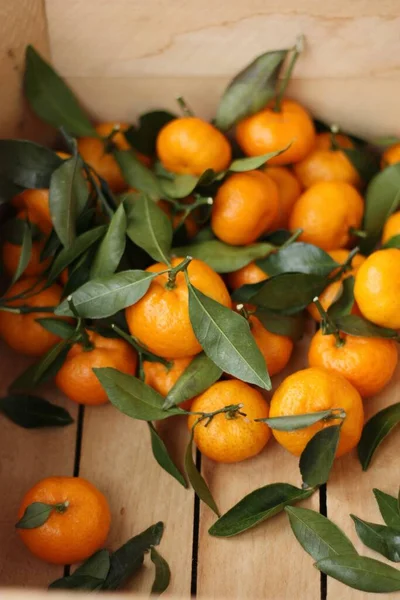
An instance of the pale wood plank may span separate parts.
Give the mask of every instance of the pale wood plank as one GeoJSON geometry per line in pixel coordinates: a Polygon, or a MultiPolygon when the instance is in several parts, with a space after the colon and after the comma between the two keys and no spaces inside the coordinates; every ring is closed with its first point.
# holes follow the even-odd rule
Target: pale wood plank
{"type": "MultiPolygon", "coordinates": [[[[32,556],[22,543],[15,529],[16,515],[23,496],[34,484],[45,477],[57,475],[72,476],[75,453],[76,423],[64,428],[50,428],[29,430],[18,427],[0,414],[1,441],[0,446],[0,479],[1,501],[0,524],[0,584],[6,586],[45,587],[56,578],[62,576],[63,566],[49,565],[32,556]]],[[[1,343],[0,348],[0,397],[6,395],[8,384],[31,363],[31,359],[18,355],[1,343]]],[[[63,406],[76,418],[77,407],[50,385],[46,385],[34,392],[63,406]]]]}
{"type": "MultiPolygon", "coordinates": [[[[160,550],[170,565],[172,573],[171,585],[165,596],[190,597],[194,495],[192,491],[187,490],[161,469],[152,456],[149,433],[145,423],[133,420],[117,411],[113,406],[107,406],[85,409],[80,475],[87,478],[104,492],[110,502],[112,519],[109,547],[115,549],[134,535],[161,519],[165,524],[165,531],[160,550]]],[[[160,424],[159,429],[172,447],[171,452],[182,460],[188,436],[185,420],[173,418],[160,424]]],[[[151,563],[147,561],[148,568],[143,569],[141,575],[133,580],[130,589],[137,592],[148,593],[152,584],[153,570],[151,563]]]]}
{"type": "MultiPolygon", "coordinates": [[[[400,429],[396,428],[382,444],[378,450],[368,470],[363,472],[355,452],[338,460],[327,487],[327,508],[328,516],[343,529],[353,542],[360,553],[396,566],[385,558],[369,549],[360,542],[355,532],[354,524],[349,515],[351,513],[367,521],[383,524],[372,490],[377,488],[396,497],[399,486],[400,459],[399,455],[400,439],[400,429]]],[[[365,400],[366,420],[383,408],[400,401],[400,364],[392,381],[378,396],[365,400]]],[[[328,600],[334,600],[338,597],[342,600],[359,600],[370,596],[347,587],[332,579],[328,579],[328,600]]],[[[390,594],[390,598],[400,598],[400,593],[390,594]]]]}
{"type": "MultiPolygon", "coordinates": [[[[221,598],[240,599],[271,598],[275,600],[291,600],[295,598],[320,600],[320,578],[309,559],[292,535],[286,516],[282,514],[255,528],[231,539],[219,539],[208,535],[208,529],[215,520],[215,515],[202,503],[200,518],[198,570],[198,598],[221,598]]],[[[254,459],[231,465],[218,464],[203,458],[203,473],[222,512],[227,510],[248,493],[266,484],[283,481],[300,486],[301,480],[298,468],[298,460],[287,452],[271,439],[262,453],[254,459]]],[[[273,379],[274,390],[285,376],[294,371],[305,367],[310,333],[296,347],[293,358],[285,371],[273,379]]],[[[316,493],[303,504],[318,511],[320,494],[316,493]]]]}

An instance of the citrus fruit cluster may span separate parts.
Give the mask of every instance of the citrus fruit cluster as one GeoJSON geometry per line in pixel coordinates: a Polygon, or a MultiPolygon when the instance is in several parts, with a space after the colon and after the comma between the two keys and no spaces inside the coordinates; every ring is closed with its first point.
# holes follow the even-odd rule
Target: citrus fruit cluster
{"type": "MultiPolygon", "coordinates": [[[[397,365],[400,322],[400,154],[398,145],[384,151],[380,170],[370,146],[315,121],[304,106],[284,96],[285,86],[269,97],[248,83],[248,110],[235,100],[242,73],[227,88],[213,124],[192,113],[186,105],[183,117],[157,110],[142,116],[139,125],[114,122],[93,126],[83,114],[77,131],[66,117],[58,152],[26,142],[17,168],[41,171],[37,177],[15,177],[10,160],[9,213],[0,255],[9,283],[0,300],[0,336],[13,350],[40,359],[30,371],[31,379],[14,382],[14,391],[34,386],[50,374],[61,391],[74,402],[94,406],[110,402],[127,415],[150,423],[176,415],[185,417],[197,449],[214,461],[231,463],[259,455],[271,437],[295,456],[310,452],[317,435],[337,431],[336,457],[358,446],[364,426],[363,404],[389,384],[397,365]],[[306,328],[319,327],[309,343],[308,368],[290,373],[290,357],[306,328]],[[279,387],[269,379],[289,366],[279,387]],[[386,185],[387,208],[378,202],[386,185]]],[[[79,479],[69,482],[71,508],[55,510],[45,524],[22,532],[22,539],[35,554],[49,561],[69,563],[86,558],[104,543],[109,527],[109,510],[101,494],[79,479]],[[85,506],[77,533],[74,513],[82,499],[85,506]]],[[[59,506],[66,500],[61,480],[54,478],[27,493],[20,510],[20,517],[33,501],[59,506]]],[[[263,76],[277,83],[277,70],[263,76]]],[[[44,61],[36,54],[30,57],[40,66],[44,61]]],[[[34,93],[28,89],[28,97],[35,108],[34,93]]]]}

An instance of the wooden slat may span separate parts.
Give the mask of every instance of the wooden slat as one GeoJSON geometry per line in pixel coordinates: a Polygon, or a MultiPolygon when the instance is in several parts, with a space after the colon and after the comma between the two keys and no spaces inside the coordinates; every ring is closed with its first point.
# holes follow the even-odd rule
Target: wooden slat
{"type": "MultiPolygon", "coordinates": [[[[87,478],[104,492],[110,503],[112,514],[111,533],[109,543],[110,548],[115,549],[131,537],[159,520],[165,522],[165,531],[160,551],[170,564],[172,579],[168,594],[188,598],[190,594],[194,497],[193,492],[185,489],[161,469],[152,456],[149,433],[145,423],[133,420],[117,411],[113,406],[85,409],[80,475],[87,478]]],[[[159,429],[172,447],[171,452],[180,459],[180,465],[189,436],[184,419],[170,419],[160,424],[159,429]]],[[[142,570],[141,576],[134,579],[131,589],[143,593],[150,592],[154,570],[150,567],[142,570]]]]}
{"type": "MultiPolygon", "coordinates": [[[[76,424],[63,428],[56,428],[29,430],[19,427],[0,415],[0,479],[1,501],[0,524],[0,581],[3,586],[45,587],[56,578],[62,576],[63,566],[48,565],[32,556],[22,543],[15,529],[16,515],[23,496],[35,483],[48,476],[61,475],[72,476],[75,452],[76,424]]],[[[7,394],[7,385],[33,361],[13,352],[1,342],[0,347],[0,397],[7,394]]],[[[67,408],[75,419],[77,413],[76,406],[64,397],[51,386],[45,386],[36,393],[67,408]]]]}
{"type": "MultiPolygon", "coordinates": [[[[372,461],[368,470],[363,472],[355,452],[338,460],[330,480],[327,486],[327,514],[339,527],[343,529],[353,542],[359,553],[394,565],[380,555],[370,550],[360,542],[356,534],[353,522],[349,515],[351,513],[367,521],[384,524],[379,512],[372,490],[377,488],[396,497],[399,487],[400,458],[399,454],[400,442],[400,429],[398,428],[383,442],[372,461]]],[[[378,396],[365,400],[366,420],[385,407],[400,401],[400,364],[392,381],[378,396]]],[[[328,579],[328,600],[360,600],[367,597],[364,593],[351,589],[332,579],[328,579]]],[[[389,598],[400,598],[400,592],[391,594],[389,598]]]]}
{"type": "MultiPolygon", "coordinates": [[[[199,598],[218,598],[241,599],[270,598],[276,600],[290,600],[297,598],[312,600],[320,600],[320,577],[306,554],[299,545],[292,534],[286,516],[281,514],[251,530],[231,539],[221,539],[210,536],[207,531],[215,520],[215,516],[208,507],[201,505],[197,589],[199,598]]],[[[301,482],[298,466],[298,460],[287,452],[271,439],[262,453],[254,459],[231,465],[217,464],[203,458],[203,473],[222,512],[226,511],[248,493],[261,486],[276,482],[286,482],[300,486],[301,482]]],[[[290,373],[306,366],[306,350],[311,336],[307,335],[297,347],[290,363],[285,371],[273,379],[274,390],[281,380],[290,373]]],[[[318,492],[303,504],[318,511],[319,497],[318,492]]]]}

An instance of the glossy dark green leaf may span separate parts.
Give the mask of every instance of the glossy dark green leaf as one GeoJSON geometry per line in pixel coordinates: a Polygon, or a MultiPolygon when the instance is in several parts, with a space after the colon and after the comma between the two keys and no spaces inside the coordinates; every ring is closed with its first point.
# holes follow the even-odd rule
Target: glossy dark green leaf
{"type": "MultiPolygon", "coordinates": [[[[95,319],[108,317],[140,300],[147,291],[153,278],[159,274],[136,270],[131,270],[118,273],[105,278],[90,280],[72,294],[72,298],[76,309],[81,317],[95,319]]],[[[64,300],[55,311],[55,314],[63,316],[73,316],[68,304],[68,300],[64,300]]]]}
{"type": "Polygon", "coordinates": [[[153,546],[150,552],[150,556],[151,560],[155,566],[155,576],[151,591],[151,594],[157,595],[161,595],[168,587],[170,582],[171,574],[169,566],[167,562],[157,551],[153,546]]]}
{"type": "Polygon", "coordinates": [[[355,279],[353,276],[349,276],[341,282],[339,293],[337,298],[328,309],[328,316],[334,319],[345,316],[350,315],[354,305],[354,287],[355,279]]]}
{"type": "Polygon", "coordinates": [[[56,257],[53,262],[49,273],[48,279],[49,283],[55,281],[62,272],[67,267],[84,253],[104,235],[107,230],[107,226],[101,225],[85,232],[76,238],[73,245],[67,248],[63,248],[56,257]]]}
{"type": "Polygon", "coordinates": [[[181,409],[173,407],[167,410],[163,409],[164,399],[159,393],[136,377],[121,372],[113,368],[94,368],[93,370],[107,394],[110,401],[118,410],[132,418],[148,421],[161,420],[176,414],[186,414],[181,409]]]}
{"type": "Polygon", "coordinates": [[[120,205],[111,220],[107,232],[100,244],[93,263],[91,271],[91,278],[97,278],[106,277],[113,274],[116,270],[119,264],[125,249],[127,220],[123,204],[120,205]]]}
{"type": "Polygon", "coordinates": [[[317,561],[326,558],[344,554],[357,554],[355,547],[343,531],[336,526],[333,522],[318,512],[308,509],[302,508],[286,507],[285,510],[288,516],[292,530],[296,538],[306,552],[312,556],[317,561]]]}
{"type": "Polygon", "coordinates": [[[244,69],[235,76],[226,89],[221,99],[218,107],[215,121],[215,125],[222,130],[227,131],[240,120],[257,112],[267,105],[268,102],[274,97],[276,84],[278,79],[281,67],[287,54],[287,50],[280,50],[278,51],[272,51],[262,54],[254,60],[244,69]]]}
{"type": "Polygon", "coordinates": [[[285,483],[273,483],[257,489],[246,496],[230,509],[219,519],[215,522],[209,530],[210,535],[221,537],[230,537],[236,535],[249,529],[274,516],[283,510],[285,506],[294,504],[311,496],[314,490],[310,489],[300,489],[289,484],[285,483]]]}
{"type": "Polygon", "coordinates": [[[90,591],[101,589],[110,569],[110,554],[107,550],[103,549],[97,552],[87,559],[81,566],[76,569],[72,575],[58,579],[49,585],[49,589],[78,589],[90,591]]]}
{"type": "Polygon", "coordinates": [[[69,322],[63,319],[51,318],[41,318],[35,320],[39,323],[47,330],[63,339],[68,339],[72,337],[75,331],[75,326],[69,322]]]}
{"type": "Polygon", "coordinates": [[[144,155],[151,156],[155,154],[156,148],[156,142],[158,134],[163,127],[170,121],[175,119],[176,115],[164,110],[156,110],[142,114],[139,118],[139,122],[138,126],[131,126],[124,133],[124,135],[132,147],[144,155]]]}
{"type": "Polygon", "coordinates": [[[205,353],[201,353],[194,357],[194,358],[171,389],[165,399],[164,408],[168,408],[172,406],[177,405],[198,395],[207,389],[221,377],[222,371],[205,353]]]}
{"type": "Polygon", "coordinates": [[[165,444],[153,424],[150,421],[148,424],[151,437],[151,442],[153,455],[157,462],[162,468],[179,482],[182,486],[186,488],[188,487],[187,483],[171,457],[165,444]]]}
{"type": "Polygon", "coordinates": [[[220,369],[246,382],[255,384],[265,389],[271,389],[271,384],[264,358],[255,342],[246,319],[207,296],[189,283],[189,316],[195,334],[205,353],[220,369]]]}
{"type": "Polygon", "coordinates": [[[59,250],[60,252],[62,245],[53,227],[47,238],[41,252],[40,256],[40,260],[43,261],[50,257],[54,257],[59,250]]]}
{"type": "Polygon", "coordinates": [[[368,183],[379,171],[379,161],[376,155],[371,152],[370,150],[365,147],[357,147],[353,148],[341,148],[342,152],[346,155],[349,160],[358,173],[363,183],[368,183]]]}
{"type": "Polygon", "coordinates": [[[303,313],[294,316],[284,315],[265,309],[257,308],[255,315],[267,330],[277,335],[281,335],[289,337],[294,341],[297,341],[301,339],[303,335],[306,322],[305,317],[303,313]]]}
{"type": "Polygon", "coordinates": [[[339,267],[339,264],[331,258],[329,254],[323,250],[313,245],[301,242],[296,242],[269,255],[263,259],[257,261],[258,266],[270,276],[279,275],[283,273],[302,273],[326,276],[330,274],[335,268],[339,267]]]}
{"type": "Polygon", "coordinates": [[[184,198],[188,196],[198,187],[209,185],[220,176],[211,169],[207,169],[202,175],[196,176],[187,174],[185,175],[179,175],[171,174],[171,177],[160,177],[159,181],[163,192],[168,197],[176,199],[184,198]]]}
{"type": "Polygon", "coordinates": [[[63,339],[52,347],[48,352],[39,359],[39,361],[31,365],[15,379],[9,388],[11,391],[28,390],[54,377],[63,363],[70,346],[70,339],[63,339]]]}
{"type": "Polygon", "coordinates": [[[69,248],[75,240],[76,234],[76,219],[83,209],[87,201],[89,193],[87,182],[83,174],[82,165],[83,167],[82,159],[77,155],[66,161],[53,173],[50,184],[49,206],[54,228],[58,236],[64,247],[69,248]]]}
{"type": "Polygon", "coordinates": [[[325,420],[333,415],[333,411],[330,409],[328,410],[290,416],[286,416],[262,419],[256,419],[260,421],[267,423],[271,429],[282,431],[294,431],[308,427],[320,421],[325,420]]]}
{"type": "Polygon", "coordinates": [[[35,502],[27,506],[23,515],[20,520],[16,523],[15,527],[19,529],[31,529],[39,527],[45,523],[49,519],[50,515],[54,508],[53,505],[39,502],[35,502]]]}
{"type": "Polygon", "coordinates": [[[340,425],[332,425],[321,430],[315,434],[307,444],[300,457],[299,466],[302,477],[304,483],[311,487],[322,485],[328,480],[329,476],[334,460],[340,437],[340,425]]]}
{"type": "MultiPolygon", "coordinates": [[[[22,246],[23,242],[24,235],[26,228],[26,219],[16,218],[11,219],[7,219],[6,223],[1,227],[0,234],[1,240],[9,242],[16,245],[22,246]]],[[[34,223],[29,223],[31,230],[33,240],[43,239],[43,235],[38,227],[34,223]]]]}
{"type": "Polygon", "coordinates": [[[398,163],[386,168],[375,176],[371,181],[366,191],[364,219],[363,229],[367,232],[368,236],[365,240],[360,240],[360,248],[363,253],[367,253],[372,250],[375,245],[379,240],[382,229],[388,217],[400,207],[400,164],[398,163]]]}
{"type": "Polygon", "coordinates": [[[396,529],[400,531],[400,512],[398,504],[398,498],[390,495],[376,488],[372,490],[374,494],[379,507],[380,512],[385,523],[390,527],[396,529]]]}
{"type": "Polygon", "coordinates": [[[48,188],[53,171],[61,165],[62,161],[55,152],[45,147],[30,141],[22,140],[0,140],[0,202],[10,199],[24,188],[48,188]]]}
{"type": "Polygon", "coordinates": [[[12,394],[0,399],[0,412],[7,416],[11,421],[20,426],[28,429],[44,427],[63,427],[73,423],[73,419],[67,410],[60,406],[55,405],[40,397],[31,395],[17,394],[12,394]]]}
{"type": "Polygon", "coordinates": [[[374,138],[371,143],[377,146],[381,146],[385,147],[390,146],[396,144],[400,142],[400,138],[393,136],[387,135],[389,136],[381,136],[377,138],[374,138]]]}
{"type": "Polygon", "coordinates": [[[367,592],[378,593],[388,593],[400,590],[400,571],[384,563],[368,557],[358,556],[351,554],[323,559],[314,564],[320,571],[355,589],[367,592]]]}
{"type": "Polygon", "coordinates": [[[67,298],[74,292],[88,282],[90,278],[90,271],[97,247],[97,244],[94,244],[77,259],[68,269],[68,278],[63,291],[63,296],[67,298]]]}
{"type": "Polygon", "coordinates": [[[399,335],[397,331],[392,329],[380,327],[358,315],[347,314],[334,319],[335,323],[340,330],[346,333],[354,336],[371,337],[378,337],[399,340],[399,335]]]}
{"type": "Polygon", "coordinates": [[[17,267],[11,281],[12,284],[16,282],[21,276],[24,272],[28,265],[31,258],[32,248],[32,233],[30,223],[27,221],[25,221],[24,226],[24,230],[20,254],[17,267]]]}
{"type": "Polygon", "coordinates": [[[179,257],[188,255],[205,262],[218,273],[228,273],[239,269],[249,264],[250,262],[266,255],[274,249],[273,245],[266,243],[258,243],[246,246],[231,246],[219,240],[214,239],[172,249],[172,254],[179,257]]]}
{"type": "Polygon", "coordinates": [[[153,200],[158,200],[163,196],[160,184],[156,176],[151,170],[141,163],[137,157],[131,151],[115,150],[113,154],[121,170],[125,180],[129,185],[131,187],[145,193],[153,200]]]}
{"type": "Polygon", "coordinates": [[[400,248],[400,235],[395,235],[382,245],[382,249],[387,248],[400,248]]]}
{"type": "Polygon", "coordinates": [[[368,469],[372,458],[375,452],[381,443],[396,425],[400,424],[400,403],[396,403],[380,411],[370,418],[364,426],[361,438],[358,447],[358,456],[361,464],[364,471],[368,469]]]}
{"type": "Polygon", "coordinates": [[[268,162],[271,159],[278,156],[284,152],[289,148],[291,144],[277,151],[266,153],[262,155],[252,157],[240,158],[233,161],[230,165],[228,169],[229,172],[239,173],[257,169],[268,162]]]}
{"type": "Polygon", "coordinates": [[[185,454],[185,458],[184,462],[186,475],[196,494],[217,516],[221,516],[217,505],[207,484],[201,474],[197,469],[196,465],[193,458],[193,429],[185,454]]]}
{"type": "Polygon", "coordinates": [[[250,286],[244,286],[236,291],[232,296],[236,300],[249,301],[259,307],[286,314],[293,314],[302,310],[311,303],[314,297],[319,295],[327,285],[327,278],[321,275],[316,274],[294,273],[284,273],[275,277],[271,277],[260,285],[255,283],[255,293],[245,299],[240,291],[247,287],[250,292],[250,286]]]}
{"type": "Polygon", "coordinates": [[[111,566],[107,577],[102,589],[107,590],[114,590],[124,586],[130,577],[139,569],[143,562],[145,552],[149,551],[154,546],[159,545],[164,531],[164,526],[162,522],[158,522],[140,534],[132,538],[111,555],[111,566]]]}
{"type": "Polygon", "coordinates": [[[173,231],[171,221],[156,203],[149,199],[147,195],[141,193],[134,202],[125,203],[128,218],[127,229],[127,234],[132,241],[138,246],[143,249],[155,260],[159,262],[169,263],[169,257],[172,243],[173,231]]]}
{"type": "Polygon", "coordinates": [[[70,89],[53,69],[36,51],[30,44],[26,50],[26,63],[24,85],[25,94],[34,112],[44,121],[57,128],[64,127],[66,131],[75,136],[98,136],[85,113],[81,109],[77,100],[70,89]]]}
{"type": "Polygon", "coordinates": [[[350,515],[354,522],[357,534],[361,541],[369,548],[379,553],[394,562],[400,562],[400,532],[397,530],[385,525],[370,523],[359,518],[354,515],[350,515]]]}

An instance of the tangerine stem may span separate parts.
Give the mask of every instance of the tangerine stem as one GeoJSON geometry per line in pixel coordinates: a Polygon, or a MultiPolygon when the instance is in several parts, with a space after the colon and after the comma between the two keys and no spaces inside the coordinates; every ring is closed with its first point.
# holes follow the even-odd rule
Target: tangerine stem
{"type": "Polygon", "coordinates": [[[186,270],[188,266],[192,259],[192,257],[191,256],[187,256],[180,264],[173,268],[171,268],[168,272],[168,280],[166,284],[166,289],[171,290],[175,288],[176,286],[176,277],[179,272],[186,270]]]}
{"type": "Polygon", "coordinates": [[[281,245],[278,250],[278,251],[284,249],[289,246],[296,241],[303,232],[303,229],[299,228],[295,230],[288,240],[281,245]]]}
{"type": "Polygon", "coordinates": [[[294,68],[298,57],[304,48],[304,35],[301,35],[297,38],[295,46],[292,49],[293,53],[289,63],[289,65],[280,85],[275,101],[274,112],[281,112],[281,104],[294,68]]]}
{"type": "Polygon", "coordinates": [[[329,279],[329,283],[331,283],[340,280],[342,276],[344,273],[352,268],[352,261],[355,256],[359,251],[360,250],[358,246],[357,246],[352,250],[351,250],[345,262],[341,266],[333,277],[329,279]]]}
{"type": "Polygon", "coordinates": [[[199,415],[199,419],[195,423],[193,428],[203,420],[207,419],[206,428],[215,416],[219,414],[227,414],[226,419],[231,419],[236,418],[237,414],[244,416],[248,416],[239,410],[244,407],[242,403],[239,404],[228,405],[222,408],[210,413],[200,412],[194,412],[188,411],[187,414],[197,416],[195,415],[199,415]]]}
{"type": "Polygon", "coordinates": [[[77,320],[76,331],[78,335],[77,343],[81,343],[84,351],[90,351],[94,349],[94,344],[90,340],[87,332],[84,325],[84,321],[78,312],[74,304],[73,299],[71,294],[67,299],[68,305],[71,311],[77,320]]]}
{"type": "Polygon", "coordinates": [[[341,336],[339,330],[336,325],[325,310],[320,302],[318,297],[314,297],[313,301],[321,317],[322,321],[322,331],[325,336],[324,330],[328,330],[328,333],[334,335],[336,342],[336,347],[341,347],[345,344],[345,340],[341,336]]]}
{"type": "Polygon", "coordinates": [[[336,124],[332,124],[330,128],[330,134],[331,150],[340,150],[340,146],[339,144],[336,136],[339,132],[339,126],[336,124]]]}
{"type": "Polygon", "coordinates": [[[64,502],[53,505],[53,507],[58,513],[62,514],[66,512],[70,504],[68,500],[64,501],[64,502]]]}
{"type": "Polygon", "coordinates": [[[359,238],[366,239],[368,235],[366,231],[350,227],[349,232],[354,236],[359,238]]]}
{"type": "Polygon", "coordinates": [[[181,110],[186,117],[194,117],[195,115],[191,108],[188,105],[185,100],[182,96],[180,96],[176,98],[176,100],[181,110]]]}
{"type": "Polygon", "coordinates": [[[249,321],[249,316],[250,316],[248,311],[244,304],[238,304],[237,303],[236,308],[243,317],[248,321],[249,321]]]}

